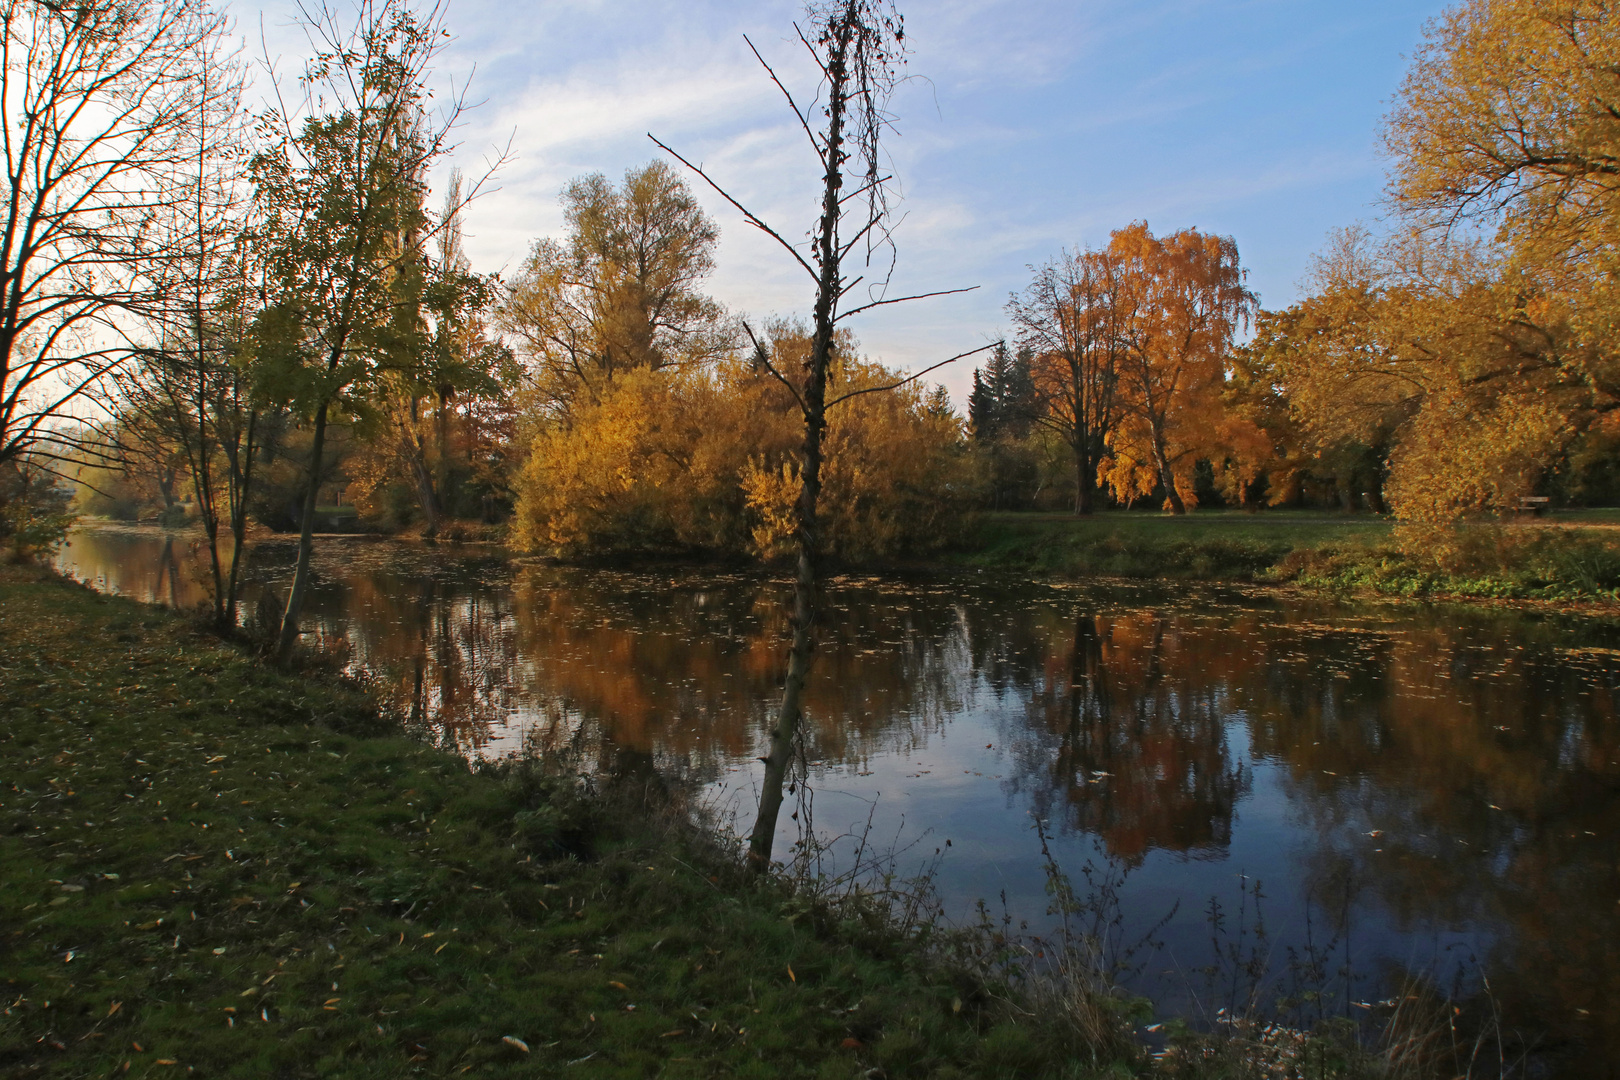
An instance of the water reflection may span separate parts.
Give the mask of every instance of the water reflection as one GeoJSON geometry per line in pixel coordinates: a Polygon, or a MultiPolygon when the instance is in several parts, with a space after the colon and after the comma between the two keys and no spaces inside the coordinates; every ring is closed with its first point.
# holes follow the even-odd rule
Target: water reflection
{"type": "MultiPolygon", "coordinates": [[[[1620,633],[1601,621],[1396,607],[1359,607],[1207,589],[1087,588],[992,582],[976,577],[946,580],[838,579],[826,588],[826,628],[806,702],[819,805],[860,821],[877,800],[879,826],[954,840],[940,886],[959,906],[1004,889],[1019,912],[1038,919],[1046,906],[1028,815],[1051,821],[1071,866],[1099,848],[1135,868],[1127,903],[1147,923],[1180,901],[1186,915],[1165,932],[1175,971],[1208,963],[1208,934],[1195,915],[1209,896],[1233,897],[1239,871],[1265,879],[1276,939],[1298,941],[1308,901],[1361,973],[1478,957],[1514,1021],[1620,1059],[1620,865],[1614,856],[1620,832],[1620,633]]],[[[591,572],[405,545],[334,540],[319,546],[310,621],[382,681],[408,721],[467,753],[505,753],[527,740],[625,771],[747,800],[783,669],[785,583],[740,574],[591,572]]],[[[63,566],[108,588],[185,607],[203,598],[187,541],[148,534],[80,533],[63,566]]],[[[276,589],[288,575],[292,546],[261,545],[250,563],[252,579],[276,589]]],[[[1173,977],[1147,989],[1174,1000],[1173,977]]],[[[1596,1064],[1585,1075],[1616,1075],[1614,1064],[1596,1064]]]]}

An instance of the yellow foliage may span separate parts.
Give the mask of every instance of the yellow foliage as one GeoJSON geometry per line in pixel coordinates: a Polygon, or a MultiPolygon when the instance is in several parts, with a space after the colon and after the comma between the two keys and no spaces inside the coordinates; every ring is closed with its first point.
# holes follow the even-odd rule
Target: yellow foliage
{"type": "MultiPolygon", "coordinates": [[[[570,422],[542,429],[535,437],[518,486],[516,536],[530,549],[570,552],[691,551],[776,557],[784,553],[796,529],[802,423],[791,395],[780,383],[740,361],[728,360],[709,370],[642,369],[623,373],[592,402],[577,404],[570,422]]],[[[918,387],[858,395],[830,411],[820,508],[822,548],[830,555],[851,560],[933,548],[953,536],[962,521],[967,489],[959,418],[929,411],[918,387]]],[[[834,374],[832,396],[893,382],[897,377],[879,365],[840,359],[834,374]]]]}

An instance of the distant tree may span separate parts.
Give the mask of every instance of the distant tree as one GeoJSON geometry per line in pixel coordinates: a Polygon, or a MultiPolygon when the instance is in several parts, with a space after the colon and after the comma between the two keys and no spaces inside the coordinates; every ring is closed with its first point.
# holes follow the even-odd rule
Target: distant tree
{"type": "Polygon", "coordinates": [[[1092,511],[1098,471],[1119,418],[1121,402],[1118,394],[1124,322],[1135,313],[1128,307],[1134,295],[1125,290],[1121,259],[1110,249],[1103,251],[1068,252],[1038,269],[1029,288],[1009,301],[1008,311],[1017,326],[1021,347],[1032,355],[1030,382],[1033,420],[1059,437],[1073,455],[1076,514],[1092,511]]]}
{"type": "Polygon", "coordinates": [[[515,338],[530,370],[541,408],[554,417],[565,417],[576,400],[591,400],[620,373],[643,368],[683,367],[712,361],[734,348],[734,335],[719,304],[700,291],[713,269],[718,230],[678,175],[663,161],[628,170],[621,185],[615,186],[599,173],[576,179],[564,189],[562,200],[568,233],[564,240],[538,239],[499,307],[499,325],[515,338]]]}
{"type": "Polygon", "coordinates": [[[1031,373],[1032,357],[1027,348],[1021,348],[1015,356],[1003,341],[991,349],[991,357],[984,367],[973,371],[973,388],[969,400],[969,425],[976,441],[991,442],[1003,437],[1018,439],[1027,436],[1036,409],[1036,396],[1031,373]]]}
{"type": "Polygon", "coordinates": [[[1144,222],[1113,232],[1108,249],[1119,279],[1117,389],[1121,421],[1110,435],[1110,484],[1128,497],[1145,494],[1143,479],[1150,477],[1163,489],[1167,510],[1181,515],[1192,496],[1192,467],[1213,437],[1211,430],[1220,420],[1225,361],[1237,331],[1251,315],[1257,299],[1245,286],[1235,241],[1187,229],[1158,239],[1144,222]]]}

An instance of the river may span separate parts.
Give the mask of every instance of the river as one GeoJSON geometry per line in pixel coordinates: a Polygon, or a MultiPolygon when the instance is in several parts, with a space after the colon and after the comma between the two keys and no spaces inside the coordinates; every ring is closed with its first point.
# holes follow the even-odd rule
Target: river
{"type": "MultiPolygon", "coordinates": [[[[918,577],[839,576],[828,583],[820,648],[807,694],[809,786],[819,836],[862,835],[904,875],[934,864],[934,886],[950,918],[969,920],[979,899],[1039,933],[1052,925],[1036,821],[1051,834],[1051,854],[1085,896],[1090,865],[1094,896],[1118,895],[1111,938],[1118,952],[1151,935],[1129,958],[1128,984],[1169,1013],[1214,1016],[1253,953],[1278,987],[1314,960],[1328,1010],[1369,1015],[1413,973],[1501,1014],[1512,1047],[1526,1040],[1592,1076],[1620,1076],[1620,626],[1589,617],[1423,605],[1359,603],[1211,585],[1044,583],[966,574],[918,577]]],[[[463,754],[570,753],[590,768],[644,769],[746,831],[770,714],[784,668],[788,583],[760,575],[698,568],[622,571],[551,566],[486,549],[329,538],[319,540],[306,627],[373,675],[413,727],[463,754]]],[[[139,529],[78,530],[58,560],[63,571],[110,591],[186,608],[205,597],[195,539],[139,529]]],[[[269,541],[253,549],[249,592],[286,585],[294,545],[269,541]]],[[[786,819],[776,850],[787,853],[801,823],[786,819]]],[[[849,840],[831,845],[829,867],[848,859],[849,840]]]]}

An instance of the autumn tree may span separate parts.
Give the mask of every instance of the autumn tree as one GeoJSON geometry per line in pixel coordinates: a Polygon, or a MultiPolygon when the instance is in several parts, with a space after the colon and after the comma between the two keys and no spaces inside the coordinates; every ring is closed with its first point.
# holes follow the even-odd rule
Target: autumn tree
{"type": "Polygon", "coordinates": [[[1124,291],[1123,260],[1112,248],[1101,251],[1067,252],[1038,269],[1024,293],[1012,297],[1007,310],[1017,328],[1020,345],[1032,355],[1031,374],[1034,420],[1060,438],[1073,457],[1075,514],[1092,512],[1098,471],[1118,420],[1121,403],[1118,390],[1125,321],[1136,313],[1128,307],[1137,294],[1124,291]]]}
{"type": "Polygon", "coordinates": [[[562,419],[579,399],[594,400],[615,377],[630,370],[682,367],[711,361],[732,349],[732,332],[721,307],[700,290],[713,269],[718,230],[678,175],[662,160],[628,170],[617,187],[599,173],[575,179],[561,195],[567,232],[565,240],[538,239],[499,307],[499,325],[515,339],[529,368],[542,410],[562,419]]]}
{"type": "Polygon", "coordinates": [[[161,0],[143,5],[101,0],[67,4],[5,0],[0,3],[0,118],[7,132],[3,141],[4,194],[0,227],[0,468],[26,455],[41,464],[63,455],[66,430],[94,413],[88,399],[105,388],[105,378],[132,354],[131,329],[159,300],[150,271],[175,254],[152,224],[172,212],[185,193],[172,174],[189,160],[202,98],[194,91],[207,41],[220,29],[222,19],[201,0],[161,0]]]}
{"type": "MultiPolygon", "coordinates": [[[[453,512],[451,430],[455,421],[455,399],[501,395],[500,369],[510,354],[482,333],[482,312],[495,300],[496,281],[473,272],[461,244],[462,175],[452,169],[437,230],[436,257],[409,230],[398,238],[393,281],[393,317],[372,393],[356,401],[366,444],[352,474],[362,499],[390,482],[402,480],[414,496],[425,538],[436,537],[442,515],[453,512]]],[[[430,218],[425,213],[404,219],[408,230],[418,229],[430,218]]]]}
{"type": "Polygon", "coordinates": [[[1620,87],[1614,76],[1620,53],[1616,13],[1609,4],[1587,0],[1467,0],[1431,23],[1388,121],[1385,138],[1394,160],[1389,190],[1407,233],[1394,236],[1380,258],[1382,280],[1368,309],[1379,347],[1401,374],[1375,382],[1385,398],[1408,386],[1410,418],[1391,457],[1393,496],[1401,513],[1436,522],[1475,511],[1508,509],[1537,483],[1571,440],[1620,405],[1620,366],[1613,329],[1619,299],[1616,212],[1620,205],[1620,87]]]}
{"type": "Polygon", "coordinates": [[[303,486],[299,553],[276,647],[280,658],[289,656],[298,636],[298,621],[308,584],[317,496],[324,479],[326,434],[334,410],[358,411],[385,366],[399,367],[400,308],[416,301],[408,286],[412,267],[420,265],[436,225],[425,207],[425,184],[431,165],[450,150],[450,133],[463,105],[452,98],[432,124],[424,117],[428,68],[446,39],[438,10],[419,16],[405,0],[362,0],[351,23],[327,7],[314,10],[306,25],[316,52],[303,75],[302,119],[280,109],[264,117],[272,142],[253,159],[252,173],[263,234],[270,298],[260,322],[261,362],[279,392],[307,418],[311,428],[310,459],[303,486]]]}
{"type": "Polygon", "coordinates": [[[1191,467],[1208,438],[1210,424],[1219,417],[1224,362],[1236,333],[1257,302],[1246,286],[1234,240],[1188,229],[1158,238],[1141,222],[1113,232],[1108,249],[1119,277],[1116,376],[1121,421],[1110,437],[1109,483],[1126,497],[1147,494],[1149,478],[1162,489],[1169,512],[1183,514],[1191,495],[1191,467]]]}
{"type": "Polygon", "coordinates": [[[796,370],[782,371],[756,338],[755,360],[791,390],[804,428],[795,482],[794,541],[796,565],[791,640],[782,698],[770,733],[759,811],[750,836],[749,859],[757,870],[769,867],[778,818],[802,720],[804,689],[814,652],[818,566],[823,541],[819,513],[829,411],[853,397],[894,388],[898,383],[829,393],[838,325],[865,310],[918,297],[887,296],[886,255],[890,247],[890,176],[884,171],[880,145],[893,120],[886,108],[905,57],[905,34],[901,15],[888,0],[824,0],[806,7],[807,22],[798,35],[820,77],[819,98],[803,108],[761,56],[759,61],[786,98],[816,157],[820,177],[818,207],[807,256],[775,228],[732,198],[700,169],[659,141],[658,145],[710,183],[751,224],[773,238],[814,284],[809,350],[796,370]],[[866,275],[849,273],[854,262],[881,276],[867,285],[868,295],[849,299],[866,275]]]}

